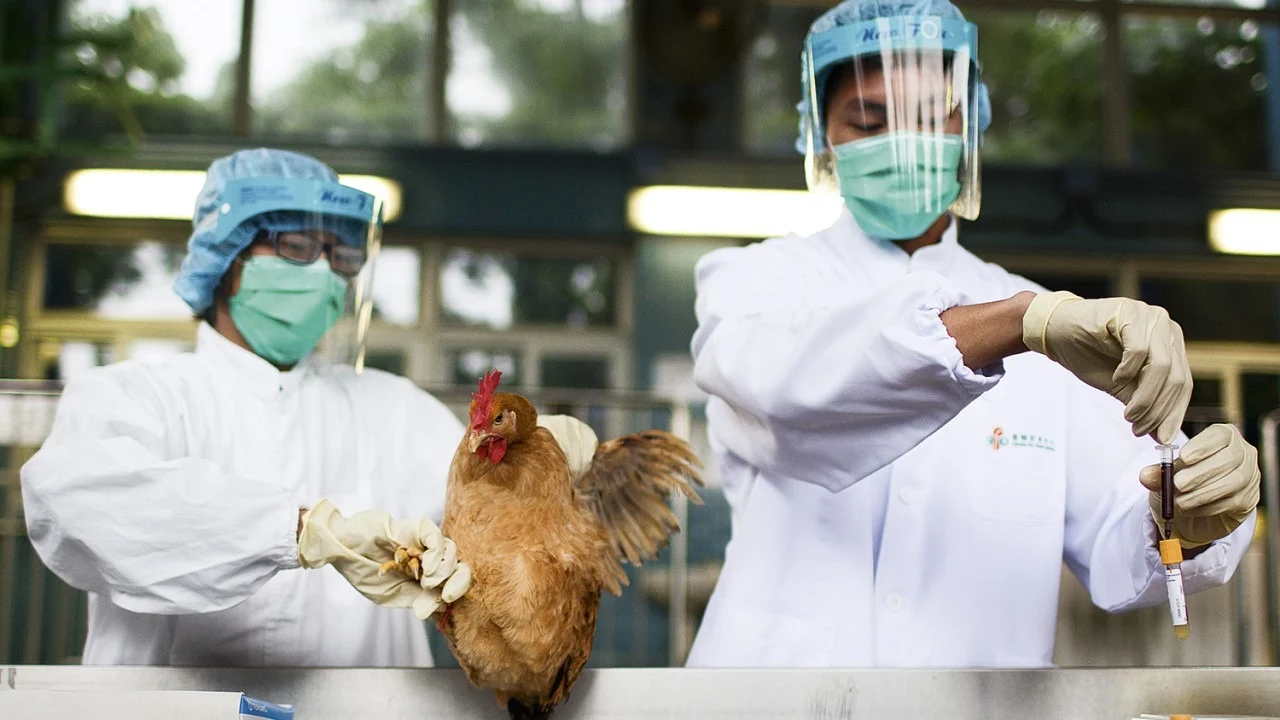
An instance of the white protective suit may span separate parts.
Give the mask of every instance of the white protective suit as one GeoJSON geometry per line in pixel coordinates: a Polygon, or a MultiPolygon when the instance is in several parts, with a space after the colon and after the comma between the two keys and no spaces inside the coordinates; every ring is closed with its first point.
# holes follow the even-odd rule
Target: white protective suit
{"type": "MultiPolygon", "coordinates": [[[[696,383],[713,396],[707,408],[711,439],[732,511],[732,535],[721,574],[687,664],[698,667],[1048,666],[1052,657],[1061,566],[1064,559],[1102,609],[1117,611],[1167,602],[1162,569],[1140,468],[1160,460],[1153,439],[1134,437],[1119,402],[1088,386],[1043,356],[1025,352],[979,374],[968,370],[938,315],[947,308],[1003,299],[1038,286],[973,256],[957,244],[954,221],[940,243],[908,255],[894,244],[867,238],[846,208],[834,226],[816,234],[711,252],[697,265],[698,328],[693,341],[696,383]]],[[[1189,593],[1227,582],[1248,545],[1257,516],[1253,515],[1233,533],[1182,565],[1189,593]]]]}
{"type": "Polygon", "coordinates": [[[384,609],[363,598],[335,569],[300,570],[296,539],[299,509],[327,497],[346,515],[374,507],[398,517],[442,517],[448,467],[464,428],[445,406],[404,379],[369,369],[362,374],[312,358],[284,373],[201,324],[196,351],[154,366],[128,361],[87,373],[67,385],[50,437],[21,472],[29,535],[45,565],[71,585],[90,591],[89,632],[83,659],[86,664],[261,666],[431,666],[426,626],[408,609],[384,609]]]}

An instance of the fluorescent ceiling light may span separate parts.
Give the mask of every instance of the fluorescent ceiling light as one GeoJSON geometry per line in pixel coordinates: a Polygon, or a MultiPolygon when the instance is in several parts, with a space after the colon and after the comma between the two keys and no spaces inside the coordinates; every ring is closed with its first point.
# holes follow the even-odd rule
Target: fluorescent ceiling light
{"type": "Polygon", "coordinates": [[[628,219],[633,228],[646,234],[715,237],[763,238],[784,236],[791,232],[810,234],[830,226],[838,217],[843,202],[838,195],[787,190],[677,186],[650,186],[633,191],[628,201],[628,219]]]}
{"type": "MultiPolygon", "coordinates": [[[[204,184],[206,172],[200,171],[113,169],[85,169],[71,172],[64,185],[64,206],[69,213],[93,217],[191,220],[199,193],[204,184]]],[[[384,221],[389,222],[399,218],[402,208],[402,188],[398,182],[382,177],[366,175],[350,175],[339,178],[343,183],[381,198],[384,203],[384,221]]]]}
{"type": "Polygon", "coordinates": [[[100,217],[191,220],[199,192],[203,184],[205,173],[194,171],[139,170],[124,169],[87,169],[71,172],[64,185],[64,206],[72,214],[100,217]]]}
{"type": "Polygon", "coordinates": [[[1267,209],[1236,208],[1210,212],[1209,218],[1209,240],[1211,248],[1222,253],[1252,255],[1280,255],[1280,210],[1267,209]]]}

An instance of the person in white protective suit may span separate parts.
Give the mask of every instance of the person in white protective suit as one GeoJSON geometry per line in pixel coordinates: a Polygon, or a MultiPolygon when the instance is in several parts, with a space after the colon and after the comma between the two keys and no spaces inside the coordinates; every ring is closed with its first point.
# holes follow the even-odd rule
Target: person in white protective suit
{"type": "Polygon", "coordinates": [[[1256,452],[1231,425],[1213,425],[1190,440],[1179,434],[1192,386],[1181,330],[1163,309],[1125,298],[1090,300],[1045,289],[975,257],[957,244],[956,217],[975,218],[979,207],[979,139],[989,120],[989,102],[976,65],[976,31],[947,0],[850,1],[814,22],[804,45],[800,143],[811,189],[837,192],[845,199],[839,219],[824,231],[711,252],[696,265],[695,382],[708,393],[709,433],[733,516],[725,563],[688,659],[692,667],[1034,667],[1051,665],[1063,560],[1100,608],[1115,612],[1167,602],[1160,554],[1158,442],[1178,442],[1176,519],[1172,528],[1188,559],[1182,566],[1188,593],[1229,580],[1252,536],[1260,486],[1256,452]]]}
{"type": "Polygon", "coordinates": [[[174,289],[201,318],[195,351],[157,364],[122,362],[78,376],[65,388],[50,437],[21,471],[28,534],[43,562],[66,583],[89,592],[89,630],[82,661],[88,664],[241,666],[430,666],[432,661],[424,619],[468,590],[471,573],[435,524],[442,514],[447,470],[464,427],[443,404],[400,377],[326,362],[311,352],[343,313],[381,228],[380,211],[374,197],[340,183],[333,170],[311,157],[283,151],[256,148],[213,161],[195,210],[194,231],[174,289]],[[379,573],[398,545],[422,549],[420,582],[400,572],[379,573]]]}

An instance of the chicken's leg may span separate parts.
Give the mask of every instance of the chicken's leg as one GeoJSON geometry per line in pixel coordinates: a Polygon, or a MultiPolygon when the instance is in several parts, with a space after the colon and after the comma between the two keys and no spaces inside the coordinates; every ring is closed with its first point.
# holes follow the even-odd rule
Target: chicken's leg
{"type": "Polygon", "coordinates": [[[421,563],[422,549],[413,547],[401,546],[394,551],[394,559],[381,565],[379,571],[380,576],[392,570],[397,570],[416,580],[420,580],[422,576],[421,563]]]}

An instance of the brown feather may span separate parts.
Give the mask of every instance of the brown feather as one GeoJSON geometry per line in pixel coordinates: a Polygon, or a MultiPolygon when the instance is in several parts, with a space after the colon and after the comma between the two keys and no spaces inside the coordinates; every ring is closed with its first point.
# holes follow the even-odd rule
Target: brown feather
{"type": "Polygon", "coordinates": [[[575,490],[580,503],[596,518],[609,535],[611,560],[636,565],[653,558],[666,544],[670,534],[679,530],[678,523],[667,503],[669,493],[678,492],[696,504],[702,503],[693,486],[703,486],[700,461],[689,444],[664,430],[649,430],[600,443],[589,468],[575,483],[575,490]]]}

